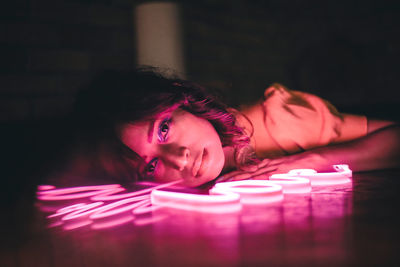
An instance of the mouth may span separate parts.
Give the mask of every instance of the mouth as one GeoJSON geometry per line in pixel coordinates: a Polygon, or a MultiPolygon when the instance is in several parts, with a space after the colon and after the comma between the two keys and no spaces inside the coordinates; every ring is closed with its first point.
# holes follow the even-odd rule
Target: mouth
{"type": "Polygon", "coordinates": [[[208,154],[206,149],[203,149],[200,156],[198,158],[195,162],[192,171],[192,175],[195,177],[200,177],[204,172],[205,162],[208,157],[208,154]]]}

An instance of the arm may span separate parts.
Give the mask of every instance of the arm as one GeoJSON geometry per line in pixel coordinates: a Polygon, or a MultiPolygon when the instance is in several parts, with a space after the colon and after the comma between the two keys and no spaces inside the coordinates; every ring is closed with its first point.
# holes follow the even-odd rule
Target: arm
{"type": "Polygon", "coordinates": [[[368,133],[366,136],[350,141],[333,145],[317,148],[301,153],[289,156],[287,160],[283,160],[282,164],[286,163],[287,167],[296,166],[303,163],[307,165],[311,165],[318,170],[323,170],[328,168],[334,164],[339,164],[343,163],[348,164],[353,171],[365,171],[381,169],[395,168],[400,167],[400,126],[392,123],[370,120],[368,124],[368,133]],[[309,159],[310,164],[306,163],[309,159]]]}
{"type": "Polygon", "coordinates": [[[244,109],[243,113],[247,116],[254,126],[254,133],[253,137],[256,151],[258,150],[258,154],[268,156],[269,149],[277,149],[266,142],[273,140],[287,156],[270,159],[265,159],[253,169],[239,170],[222,176],[227,179],[243,179],[252,177],[267,179],[272,173],[285,173],[291,169],[310,168],[320,171],[332,171],[332,165],[339,164],[348,164],[353,171],[366,171],[370,170],[400,167],[400,127],[393,122],[368,119],[364,116],[340,113],[328,102],[316,96],[302,92],[290,90],[278,85],[266,89],[264,102],[248,112],[244,109]]]}
{"type": "Polygon", "coordinates": [[[233,179],[237,180],[250,178],[261,179],[267,179],[272,173],[285,173],[292,169],[303,168],[311,168],[320,171],[324,171],[331,170],[331,166],[335,164],[348,164],[354,172],[382,169],[396,168],[400,167],[400,126],[391,122],[372,120],[368,120],[368,132],[365,136],[349,141],[327,146],[315,148],[304,152],[278,158],[274,159],[264,159],[258,166],[257,170],[253,171],[234,171],[223,176],[225,180],[233,179]]]}
{"type": "Polygon", "coordinates": [[[311,150],[310,153],[318,153],[329,163],[346,163],[355,171],[365,171],[400,167],[400,126],[390,122],[374,120],[368,120],[368,132],[366,136],[347,142],[334,145],[323,148],[319,148],[314,151],[311,150]]]}

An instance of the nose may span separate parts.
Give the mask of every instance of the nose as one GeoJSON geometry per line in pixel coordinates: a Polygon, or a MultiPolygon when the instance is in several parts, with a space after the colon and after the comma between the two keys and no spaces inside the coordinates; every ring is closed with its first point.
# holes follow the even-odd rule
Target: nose
{"type": "Polygon", "coordinates": [[[190,154],[190,150],[186,147],[172,144],[169,144],[164,147],[163,152],[163,157],[166,162],[166,163],[171,164],[174,168],[180,170],[178,171],[183,171],[186,166],[188,163],[189,158],[190,154]]]}

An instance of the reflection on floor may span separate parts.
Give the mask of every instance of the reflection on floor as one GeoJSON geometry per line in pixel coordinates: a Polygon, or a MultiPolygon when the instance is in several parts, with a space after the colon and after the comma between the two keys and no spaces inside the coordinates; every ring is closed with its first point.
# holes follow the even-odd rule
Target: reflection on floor
{"type": "MultiPolygon", "coordinates": [[[[398,193],[400,171],[375,172],[355,174],[351,183],[337,185],[313,187],[311,192],[299,194],[285,194],[283,200],[263,205],[242,205],[240,211],[220,213],[193,212],[166,207],[143,206],[134,212],[125,213],[116,220],[108,221],[109,217],[98,218],[97,222],[86,224],[83,219],[80,226],[68,231],[64,230],[65,223],[49,227],[49,223],[55,223],[59,218],[45,218],[60,207],[50,207],[53,212],[42,212],[36,206],[32,217],[20,224],[16,230],[5,234],[4,237],[13,235],[23,226],[28,229],[25,236],[14,236],[14,242],[3,245],[0,257],[5,263],[1,266],[189,266],[261,266],[271,265],[288,266],[317,266],[325,264],[337,266],[386,264],[395,265],[399,262],[398,247],[399,233],[398,226],[400,222],[397,210],[400,197],[398,193]]],[[[28,205],[18,205],[18,212],[23,213],[32,208],[28,205]]],[[[100,199],[94,202],[106,202],[100,199]]],[[[125,203],[127,207],[133,203],[125,203]]]]}

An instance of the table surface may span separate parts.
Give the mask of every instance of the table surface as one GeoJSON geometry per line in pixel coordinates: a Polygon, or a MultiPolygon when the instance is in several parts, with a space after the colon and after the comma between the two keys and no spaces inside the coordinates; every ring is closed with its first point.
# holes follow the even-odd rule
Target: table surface
{"type": "Polygon", "coordinates": [[[36,201],[22,196],[4,208],[0,257],[0,266],[178,266],[317,266],[324,265],[333,266],[400,265],[399,225],[400,219],[399,199],[400,170],[387,170],[353,174],[352,183],[334,186],[314,187],[311,193],[286,195],[283,201],[270,204],[244,207],[242,211],[235,213],[215,214],[179,211],[167,209],[154,212],[139,223],[134,220],[119,226],[100,230],[95,230],[88,226],[82,227],[72,230],[66,230],[61,226],[50,227],[52,222],[36,201]]]}

